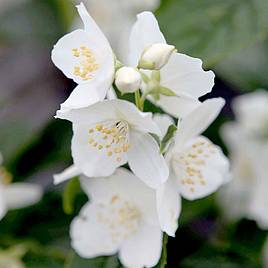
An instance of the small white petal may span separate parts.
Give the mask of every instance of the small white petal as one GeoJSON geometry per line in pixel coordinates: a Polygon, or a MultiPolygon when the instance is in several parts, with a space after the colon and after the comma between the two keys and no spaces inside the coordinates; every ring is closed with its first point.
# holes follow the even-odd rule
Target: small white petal
{"type": "Polygon", "coordinates": [[[74,219],[71,225],[70,234],[72,242],[72,246],[79,255],[84,258],[91,258],[99,256],[113,255],[118,251],[121,240],[113,240],[108,225],[103,223],[101,224],[98,216],[104,208],[99,204],[93,204],[87,203],[82,209],[78,217],[74,219]]]}
{"type": "Polygon", "coordinates": [[[66,101],[61,104],[61,109],[76,109],[86,107],[103,100],[105,96],[106,92],[105,88],[106,89],[108,85],[101,85],[101,84],[94,86],[90,86],[87,84],[80,84],[74,89],[66,101]]]}
{"type": "Polygon", "coordinates": [[[138,232],[123,243],[119,252],[119,258],[122,263],[124,267],[133,268],[154,267],[159,261],[161,255],[162,243],[162,233],[159,227],[148,225],[143,225],[138,232]]]}
{"type": "Polygon", "coordinates": [[[173,118],[166,114],[154,114],[153,117],[154,122],[157,124],[161,132],[161,138],[163,138],[167,131],[170,125],[174,124],[174,122],[173,118]]]}
{"type": "Polygon", "coordinates": [[[153,103],[163,109],[163,110],[176,118],[180,118],[181,119],[183,118],[199,106],[200,102],[199,101],[189,97],[190,96],[183,96],[182,94],[179,96],[168,96],[160,95],[160,99],[158,101],[154,101],[151,97],[150,99],[153,103]]]}
{"type": "Polygon", "coordinates": [[[168,179],[169,170],[164,158],[161,154],[157,143],[152,136],[146,133],[143,133],[132,129],[130,132],[130,148],[128,152],[128,157],[129,165],[134,174],[138,177],[149,186],[153,188],[158,188],[168,179]]]}
{"type": "Polygon", "coordinates": [[[187,115],[182,121],[179,126],[179,131],[177,131],[176,140],[176,147],[179,151],[179,147],[184,145],[186,142],[202,133],[215,119],[224,105],[225,101],[221,98],[215,98],[213,99],[209,99],[200,104],[197,108],[187,115]]]}
{"type": "Polygon", "coordinates": [[[174,153],[172,161],[172,167],[176,177],[179,190],[183,197],[189,200],[193,200],[204,197],[214,192],[227,181],[226,176],[229,180],[229,161],[224,155],[219,147],[211,143],[207,138],[201,136],[192,140],[185,146],[183,151],[176,153],[174,153]]]}
{"type": "Polygon", "coordinates": [[[129,123],[132,126],[142,131],[150,132],[159,135],[160,131],[157,125],[153,122],[151,113],[143,113],[139,111],[137,107],[133,104],[127,101],[117,99],[113,100],[107,100],[94,104],[89,107],[67,111],[63,110],[57,112],[56,118],[66,119],[71,121],[74,123],[85,124],[89,125],[103,122],[109,120],[122,120],[129,123]]]}
{"type": "Polygon", "coordinates": [[[175,183],[174,173],[170,173],[168,181],[162,185],[161,186],[157,191],[157,205],[159,220],[160,220],[161,230],[165,232],[170,236],[175,236],[175,233],[178,227],[178,221],[181,210],[181,198],[179,194],[179,190],[175,183]]]}
{"type": "Polygon", "coordinates": [[[13,183],[5,186],[3,190],[5,200],[8,208],[11,209],[17,209],[32,205],[40,201],[41,198],[43,194],[43,192],[42,188],[38,185],[33,184],[29,183],[13,183]]]}
{"type": "Polygon", "coordinates": [[[164,37],[159,28],[158,23],[154,15],[150,12],[143,12],[138,14],[136,23],[133,25],[130,36],[130,41],[129,62],[130,66],[137,67],[138,63],[144,49],[151,45],[155,43],[165,44],[166,42],[164,37]]]}
{"type": "Polygon", "coordinates": [[[54,177],[54,184],[58,184],[70,179],[77,176],[81,174],[81,172],[76,166],[72,165],[64,170],[64,171],[59,174],[56,174],[52,177],[54,177]]]}
{"type": "Polygon", "coordinates": [[[4,217],[7,211],[7,208],[5,200],[2,186],[0,184],[0,220],[4,217]]]}
{"type": "Polygon", "coordinates": [[[107,93],[107,98],[108,100],[112,100],[117,99],[117,96],[115,91],[113,87],[111,87],[107,93]]]}
{"type": "Polygon", "coordinates": [[[172,89],[178,96],[182,95],[186,95],[193,98],[197,99],[202,96],[211,91],[214,84],[214,80],[215,76],[212,71],[204,71],[202,67],[202,62],[200,59],[191,57],[183,54],[178,53],[174,53],[171,57],[169,61],[164,67],[161,71],[161,85],[168,88],[172,89]]]}

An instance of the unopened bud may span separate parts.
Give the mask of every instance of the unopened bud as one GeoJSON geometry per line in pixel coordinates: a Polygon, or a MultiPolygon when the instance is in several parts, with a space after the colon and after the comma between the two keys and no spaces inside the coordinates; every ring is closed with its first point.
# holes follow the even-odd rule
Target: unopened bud
{"type": "Polygon", "coordinates": [[[129,67],[122,67],[116,72],[115,79],[115,83],[119,91],[123,93],[132,93],[136,91],[136,90],[140,88],[142,81],[142,80],[141,76],[139,72],[133,68],[129,67]]]}
{"type": "Polygon", "coordinates": [[[143,51],[141,58],[138,65],[139,68],[153,70],[158,70],[162,68],[168,61],[172,53],[176,51],[175,47],[171,45],[165,44],[154,44],[152,45],[151,45],[143,51]]]}

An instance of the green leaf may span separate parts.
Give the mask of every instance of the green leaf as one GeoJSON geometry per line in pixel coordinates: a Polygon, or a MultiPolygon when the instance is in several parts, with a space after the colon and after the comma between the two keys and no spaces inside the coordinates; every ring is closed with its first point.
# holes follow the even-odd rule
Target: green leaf
{"type": "Polygon", "coordinates": [[[171,125],[170,125],[160,145],[160,151],[162,154],[165,150],[168,144],[173,137],[177,129],[177,127],[173,124],[171,125]]]}
{"type": "Polygon", "coordinates": [[[169,43],[175,45],[179,52],[187,53],[192,56],[201,58],[204,62],[206,67],[211,66],[225,58],[233,55],[242,49],[267,38],[268,34],[268,18],[267,14],[268,8],[268,1],[264,0],[254,0],[250,1],[240,0],[230,0],[226,1],[216,0],[204,0],[200,1],[192,0],[164,0],[158,12],[158,17],[162,30],[165,34],[169,43]]]}
{"type": "Polygon", "coordinates": [[[66,214],[72,214],[74,210],[74,202],[77,195],[78,194],[81,192],[80,183],[78,178],[74,178],[70,180],[65,187],[63,195],[63,209],[66,214]]]}

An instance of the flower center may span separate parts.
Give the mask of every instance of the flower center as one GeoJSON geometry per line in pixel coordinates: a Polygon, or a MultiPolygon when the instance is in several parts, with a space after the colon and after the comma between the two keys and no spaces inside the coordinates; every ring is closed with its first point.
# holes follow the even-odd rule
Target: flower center
{"type": "Polygon", "coordinates": [[[117,162],[122,162],[122,155],[128,151],[130,146],[129,141],[129,127],[127,122],[119,120],[120,121],[108,121],[101,123],[96,124],[94,127],[89,129],[89,144],[93,147],[100,151],[103,151],[109,157],[115,156],[117,162]]]}
{"type": "Polygon", "coordinates": [[[78,65],[74,66],[73,73],[75,75],[81,78],[82,80],[87,81],[93,78],[92,73],[96,71],[99,67],[94,56],[94,53],[86,46],[81,46],[78,48],[74,48],[72,49],[72,53],[74,57],[78,58],[78,65]]]}
{"type": "Polygon", "coordinates": [[[203,139],[199,139],[192,144],[189,149],[185,151],[181,154],[178,154],[173,157],[173,167],[176,174],[180,174],[180,183],[183,187],[187,187],[188,191],[193,193],[196,191],[196,187],[204,187],[207,183],[206,179],[204,175],[204,170],[206,167],[207,163],[214,154],[216,154],[216,148],[212,143],[207,140],[203,139]]]}
{"type": "Polygon", "coordinates": [[[113,195],[111,199],[109,204],[103,206],[101,210],[97,214],[97,220],[102,224],[106,225],[111,235],[113,242],[116,243],[120,242],[122,240],[127,238],[134,233],[136,233],[138,229],[141,217],[140,210],[136,206],[121,198],[117,195],[113,195]]]}

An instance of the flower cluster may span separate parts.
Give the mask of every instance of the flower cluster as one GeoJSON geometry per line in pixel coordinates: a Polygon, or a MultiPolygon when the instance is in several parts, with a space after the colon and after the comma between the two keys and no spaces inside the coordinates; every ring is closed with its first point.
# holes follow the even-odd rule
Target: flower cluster
{"type": "Polygon", "coordinates": [[[72,121],[73,133],[71,149],[74,164],[60,174],[55,175],[55,183],[59,183],[80,175],[81,186],[90,199],[71,226],[72,246],[80,256],[87,258],[103,255],[111,255],[118,252],[120,260],[125,267],[152,267],[158,263],[161,253],[163,231],[171,236],[175,235],[181,208],[181,197],[190,200],[202,198],[212,193],[229,180],[229,163],[219,147],[215,145],[201,134],[216,118],[224,104],[224,100],[220,98],[200,102],[198,98],[211,91],[214,84],[214,73],[202,69],[202,61],[177,52],[175,47],[167,43],[159,28],[158,22],[151,12],[143,12],[138,15],[130,33],[128,58],[124,64],[116,58],[108,41],[86,10],[82,3],[77,8],[85,29],[76,30],[62,37],[54,47],[52,53],[52,61],[66,76],[78,84],[69,97],[57,112],[56,118],[72,121]],[[171,117],[167,115],[153,115],[149,112],[142,112],[145,101],[149,101],[179,121],[176,127],[171,117]],[[111,89],[117,92],[135,94],[135,104],[118,98],[109,99],[111,89]],[[121,167],[128,163],[129,170],[121,167]]]}
{"type": "Polygon", "coordinates": [[[268,200],[266,192],[268,184],[267,176],[268,172],[267,166],[268,146],[268,93],[263,90],[259,90],[253,93],[246,94],[236,98],[233,103],[233,109],[236,117],[236,121],[225,124],[222,129],[222,135],[230,151],[230,155],[232,162],[232,171],[234,179],[230,184],[223,188],[219,195],[219,201],[223,208],[227,218],[234,220],[245,217],[256,221],[261,229],[268,229],[268,211],[267,204],[268,200]]]}

